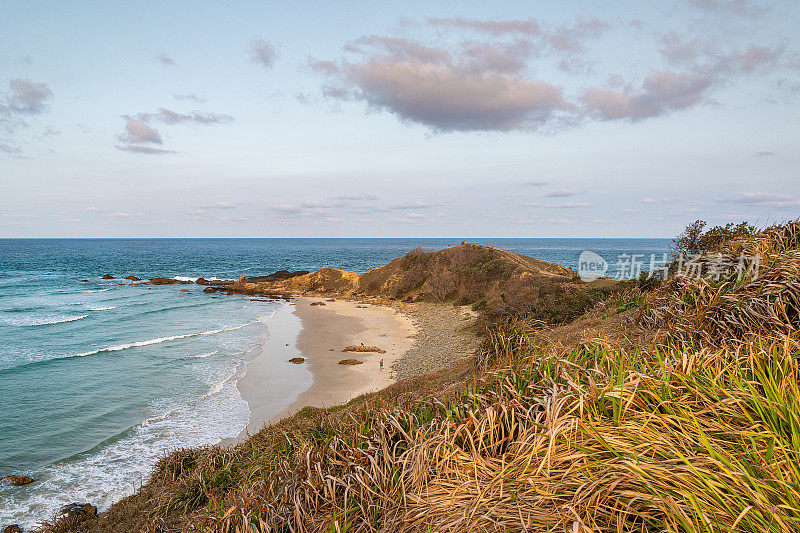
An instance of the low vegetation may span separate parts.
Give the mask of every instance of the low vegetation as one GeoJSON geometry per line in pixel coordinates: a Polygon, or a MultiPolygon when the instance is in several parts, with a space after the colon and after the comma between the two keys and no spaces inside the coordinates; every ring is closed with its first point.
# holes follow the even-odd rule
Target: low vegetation
{"type": "MultiPolygon", "coordinates": [[[[306,409],[293,418],[266,429],[233,449],[210,448],[179,450],[161,461],[149,484],[99,518],[78,526],[91,531],[370,532],[385,531],[640,531],[727,532],[800,531],[800,221],[723,241],[714,249],[725,255],[761,254],[759,275],[730,273],[715,279],[672,279],[653,289],[632,283],[621,287],[567,325],[543,310],[560,305],[519,304],[485,329],[485,340],[474,361],[462,363],[444,372],[401,382],[381,392],[329,410],[306,409]]],[[[424,253],[404,260],[414,270],[424,253]]]]}

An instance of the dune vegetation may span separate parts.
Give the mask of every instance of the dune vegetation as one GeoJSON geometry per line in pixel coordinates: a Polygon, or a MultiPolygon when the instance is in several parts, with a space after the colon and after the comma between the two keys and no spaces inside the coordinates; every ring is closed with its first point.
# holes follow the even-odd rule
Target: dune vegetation
{"type": "Polygon", "coordinates": [[[376,531],[644,531],[726,532],[800,531],[800,221],[717,239],[703,258],[760,254],[760,268],[695,279],[674,276],[664,282],[620,284],[573,321],[545,311],[549,305],[561,306],[560,297],[493,311],[485,324],[484,341],[474,359],[443,371],[401,382],[385,390],[328,410],[310,409],[264,430],[232,449],[214,447],[180,450],[163,459],[147,485],[97,518],[66,527],[54,522],[47,531],[371,532],[376,531]]]}

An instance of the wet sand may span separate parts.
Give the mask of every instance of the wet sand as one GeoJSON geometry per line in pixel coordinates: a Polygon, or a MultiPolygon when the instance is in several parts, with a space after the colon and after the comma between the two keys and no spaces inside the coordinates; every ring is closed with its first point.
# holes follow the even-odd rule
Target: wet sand
{"type": "Polygon", "coordinates": [[[248,362],[245,376],[236,383],[251,412],[250,421],[239,437],[222,442],[229,445],[238,442],[269,424],[294,413],[307,406],[328,407],[338,405],[365,393],[379,390],[395,382],[392,365],[413,346],[416,329],[410,317],[392,308],[344,300],[328,301],[323,298],[295,298],[290,305],[278,312],[268,324],[270,335],[261,348],[261,353],[248,362]],[[363,344],[382,348],[386,353],[361,353],[341,352],[345,346],[363,344]],[[283,373],[284,369],[292,382],[278,384],[286,392],[276,401],[275,381],[272,377],[276,371],[283,373]],[[340,365],[338,361],[353,358],[364,362],[358,365],[340,365]],[[288,362],[292,357],[301,357],[306,360],[299,366],[288,362]],[[383,372],[379,369],[381,358],[384,362],[383,372]],[[326,305],[310,305],[314,302],[321,302],[326,305]]]}

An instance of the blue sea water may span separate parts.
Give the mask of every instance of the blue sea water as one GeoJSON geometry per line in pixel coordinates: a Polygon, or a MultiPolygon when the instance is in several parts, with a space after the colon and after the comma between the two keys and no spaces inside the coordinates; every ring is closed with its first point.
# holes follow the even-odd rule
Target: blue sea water
{"type": "MultiPolygon", "coordinates": [[[[28,526],[49,517],[59,504],[87,500],[103,508],[134,491],[146,480],[155,463],[169,451],[181,447],[212,444],[237,435],[248,422],[249,409],[235,386],[245,369],[245,362],[269,334],[270,318],[283,303],[237,295],[215,297],[196,285],[138,286],[122,277],[133,275],[146,279],[156,276],[229,279],[268,274],[280,269],[314,270],[324,265],[361,272],[383,264],[413,248],[439,249],[458,244],[458,239],[18,239],[0,241],[0,474],[28,474],[39,481],[21,488],[0,483],[0,524],[15,522],[28,526]],[[116,279],[103,281],[102,274],[112,274],[116,279]]],[[[668,251],[668,239],[473,239],[576,269],[579,253],[591,249],[613,264],[619,254],[661,254],[668,251]]],[[[287,374],[274,376],[275,380],[297,379],[298,368],[287,364],[287,374]]],[[[289,405],[293,398],[276,399],[276,412],[289,405]]]]}

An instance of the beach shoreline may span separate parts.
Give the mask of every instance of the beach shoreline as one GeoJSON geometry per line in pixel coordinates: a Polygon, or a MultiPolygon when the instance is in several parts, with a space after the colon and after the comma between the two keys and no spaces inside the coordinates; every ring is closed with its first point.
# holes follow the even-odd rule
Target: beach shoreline
{"type": "Polygon", "coordinates": [[[396,308],[365,302],[317,297],[294,297],[288,305],[277,312],[268,324],[269,334],[256,355],[248,361],[244,376],[237,382],[237,387],[250,408],[250,416],[246,427],[236,437],[223,440],[220,445],[235,445],[263,428],[295,413],[307,406],[323,408],[339,405],[363,394],[380,390],[395,382],[394,364],[413,347],[417,328],[412,318],[396,308]],[[288,406],[281,408],[276,405],[274,385],[269,375],[277,369],[296,374],[285,389],[284,399],[289,399],[288,406]],[[378,346],[386,353],[365,352],[355,353],[341,351],[348,345],[378,346]],[[347,359],[356,359],[363,364],[343,365],[338,362],[347,359]],[[288,361],[299,356],[305,360],[298,366],[288,361]],[[264,384],[269,384],[270,390],[265,389],[264,384]]]}

